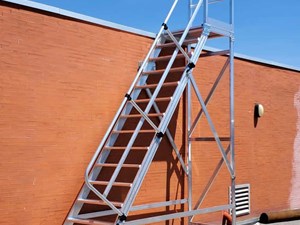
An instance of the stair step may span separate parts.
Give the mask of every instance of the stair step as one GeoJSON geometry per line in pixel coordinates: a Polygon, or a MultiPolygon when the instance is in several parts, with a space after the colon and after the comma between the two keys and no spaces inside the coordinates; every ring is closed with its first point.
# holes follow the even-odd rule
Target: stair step
{"type": "MultiPolygon", "coordinates": [[[[150,75],[156,75],[163,74],[165,70],[166,69],[161,69],[159,70],[147,71],[143,71],[142,74],[147,75],[145,74],[150,75]]],[[[187,68],[185,67],[174,67],[176,68],[171,68],[169,71],[169,73],[176,72],[182,72],[187,68]]]]}
{"type": "MultiPolygon", "coordinates": [[[[142,115],[138,113],[139,114],[134,114],[122,115],[119,117],[124,118],[137,118],[142,117],[142,115]]],[[[149,117],[155,117],[164,116],[164,113],[150,113],[146,115],[149,117]]]]}
{"type": "Polygon", "coordinates": [[[81,219],[69,217],[67,220],[70,222],[76,223],[79,224],[96,225],[113,225],[116,223],[112,223],[103,221],[99,221],[88,219],[81,219]]]}
{"type": "MultiPolygon", "coordinates": [[[[130,134],[135,132],[135,130],[115,130],[113,131],[112,132],[112,133],[125,134],[130,134]]],[[[138,133],[152,133],[156,132],[156,131],[152,129],[150,130],[139,130],[138,133]]]]}
{"type": "MultiPolygon", "coordinates": [[[[82,203],[96,205],[102,205],[106,206],[107,205],[104,201],[100,200],[90,199],[84,199],[80,198],[76,200],[82,203]]],[[[111,201],[112,204],[117,207],[122,207],[123,205],[123,203],[119,202],[117,202],[111,201]]]]}
{"type": "MultiPolygon", "coordinates": [[[[188,35],[197,34],[201,34],[203,31],[203,27],[194,27],[190,29],[188,33],[188,35]]],[[[180,30],[172,32],[173,35],[176,36],[181,36],[183,34],[184,30],[180,30]]],[[[199,37],[200,37],[200,35],[196,35],[199,37]]]]}
{"type": "MultiPolygon", "coordinates": [[[[103,148],[110,150],[125,150],[126,148],[126,146],[122,147],[124,146],[115,146],[109,147],[111,146],[106,146],[103,148]]],[[[139,147],[135,146],[136,147],[131,147],[131,150],[148,150],[148,147],[142,147],[144,146],[139,147]]]]}
{"type": "MultiPolygon", "coordinates": [[[[192,28],[191,28],[187,35],[186,40],[190,39],[194,39],[200,37],[203,31],[203,27],[194,27],[192,28]]],[[[176,37],[180,38],[184,31],[185,30],[178,30],[180,31],[175,31],[171,33],[176,37]]],[[[222,35],[216,33],[210,32],[209,37],[207,38],[211,38],[222,37],[222,35]]]]}
{"type": "MultiPolygon", "coordinates": [[[[157,61],[155,62],[160,61],[166,61],[171,59],[172,55],[167,55],[165,56],[160,56],[153,58],[149,58],[149,61],[157,61]]],[[[178,54],[176,57],[176,59],[182,59],[186,57],[182,54],[178,54]]]]}
{"type": "MultiPolygon", "coordinates": [[[[157,98],[156,97],[155,102],[159,102],[170,101],[171,99],[171,97],[160,97],[162,98],[157,98]]],[[[146,103],[150,101],[150,99],[138,99],[134,101],[137,103],[146,103]]]]}
{"type": "MultiPolygon", "coordinates": [[[[146,85],[139,85],[135,86],[136,89],[140,89],[151,88],[156,88],[157,86],[157,84],[148,84],[146,85]]],[[[167,87],[176,86],[180,83],[178,82],[167,82],[163,84],[162,87],[167,87]]]]}
{"type": "MultiPolygon", "coordinates": [[[[118,165],[119,164],[109,163],[100,163],[96,164],[96,166],[103,167],[117,167],[118,165]]],[[[141,165],[137,164],[123,164],[122,167],[127,168],[140,168],[141,165]]]]}
{"type": "MultiPolygon", "coordinates": [[[[167,43],[158,44],[156,47],[157,48],[163,48],[172,47],[176,47],[175,43],[173,42],[169,42],[167,43]]],[[[189,39],[183,42],[182,46],[195,43],[198,42],[198,39],[196,38],[192,39],[189,39]]]]}
{"type": "MultiPolygon", "coordinates": [[[[120,182],[115,182],[111,185],[121,187],[131,187],[132,185],[132,183],[120,182]]],[[[96,185],[108,185],[109,183],[109,181],[90,181],[91,184],[96,185]]]]}

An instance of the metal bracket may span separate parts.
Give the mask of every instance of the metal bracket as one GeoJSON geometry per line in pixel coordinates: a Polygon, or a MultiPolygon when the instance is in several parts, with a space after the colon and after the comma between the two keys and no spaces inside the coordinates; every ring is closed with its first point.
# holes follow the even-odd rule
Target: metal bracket
{"type": "Polygon", "coordinates": [[[129,102],[130,101],[132,100],[132,97],[127,93],[126,92],[125,96],[129,102]]]}
{"type": "Polygon", "coordinates": [[[168,27],[166,23],[162,23],[162,25],[164,28],[164,30],[168,30],[168,27]]]}
{"type": "Polygon", "coordinates": [[[206,23],[204,23],[203,26],[203,30],[202,34],[206,36],[208,36],[211,30],[211,25],[210,25],[206,23]]]}
{"type": "Polygon", "coordinates": [[[127,220],[127,216],[124,214],[118,217],[120,218],[118,220],[120,221],[116,224],[119,225],[123,223],[127,220]]]}
{"type": "Polygon", "coordinates": [[[164,133],[160,132],[159,132],[155,135],[159,138],[162,138],[164,135],[164,133]]]}
{"type": "Polygon", "coordinates": [[[188,72],[194,68],[195,68],[195,64],[192,62],[191,62],[187,65],[188,69],[187,72],[188,72]]]}

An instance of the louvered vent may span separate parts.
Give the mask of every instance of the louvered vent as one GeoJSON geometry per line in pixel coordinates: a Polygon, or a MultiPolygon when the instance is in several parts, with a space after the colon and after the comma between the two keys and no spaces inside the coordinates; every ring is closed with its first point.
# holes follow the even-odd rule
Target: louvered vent
{"type": "MultiPolygon", "coordinates": [[[[236,185],[235,188],[235,193],[236,211],[236,216],[240,216],[250,214],[250,184],[243,184],[241,185],[236,185]]],[[[230,202],[232,202],[231,193],[231,186],[229,189],[229,196],[230,202]]]]}

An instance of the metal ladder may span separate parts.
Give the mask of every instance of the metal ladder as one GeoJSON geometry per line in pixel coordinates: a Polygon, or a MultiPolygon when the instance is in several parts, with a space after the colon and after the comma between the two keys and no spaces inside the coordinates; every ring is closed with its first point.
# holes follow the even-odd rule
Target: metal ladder
{"type": "MultiPolygon", "coordinates": [[[[207,39],[222,36],[222,34],[211,32],[211,26],[205,23],[201,26],[192,28],[192,24],[204,0],[199,0],[195,6],[185,30],[175,32],[171,32],[168,27],[168,22],[178,2],[175,0],[160,30],[138,72],[107,132],[94,155],[86,171],[85,182],[64,223],[65,225],[82,224],[97,224],[101,225],[122,224],[131,224],[127,220],[128,214],[134,209],[133,204],[135,199],[163,137],[169,138],[170,144],[174,142],[168,128],[170,122],[188,82],[205,44],[207,39]],[[187,51],[187,45],[194,45],[193,53],[187,51]]],[[[177,148],[173,147],[186,174],[188,170],[177,148]]],[[[185,200],[173,203],[184,203],[185,200]]]]}

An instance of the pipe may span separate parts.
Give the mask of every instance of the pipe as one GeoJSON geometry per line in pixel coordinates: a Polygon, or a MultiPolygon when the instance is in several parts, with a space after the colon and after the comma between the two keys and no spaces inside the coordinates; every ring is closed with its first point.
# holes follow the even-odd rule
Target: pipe
{"type": "Polygon", "coordinates": [[[260,217],[260,221],[259,222],[263,223],[267,223],[278,222],[295,220],[300,219],[300,209],[295,209],[293,210],[287,210],[275,212],[262,213],[260,217]]]}

